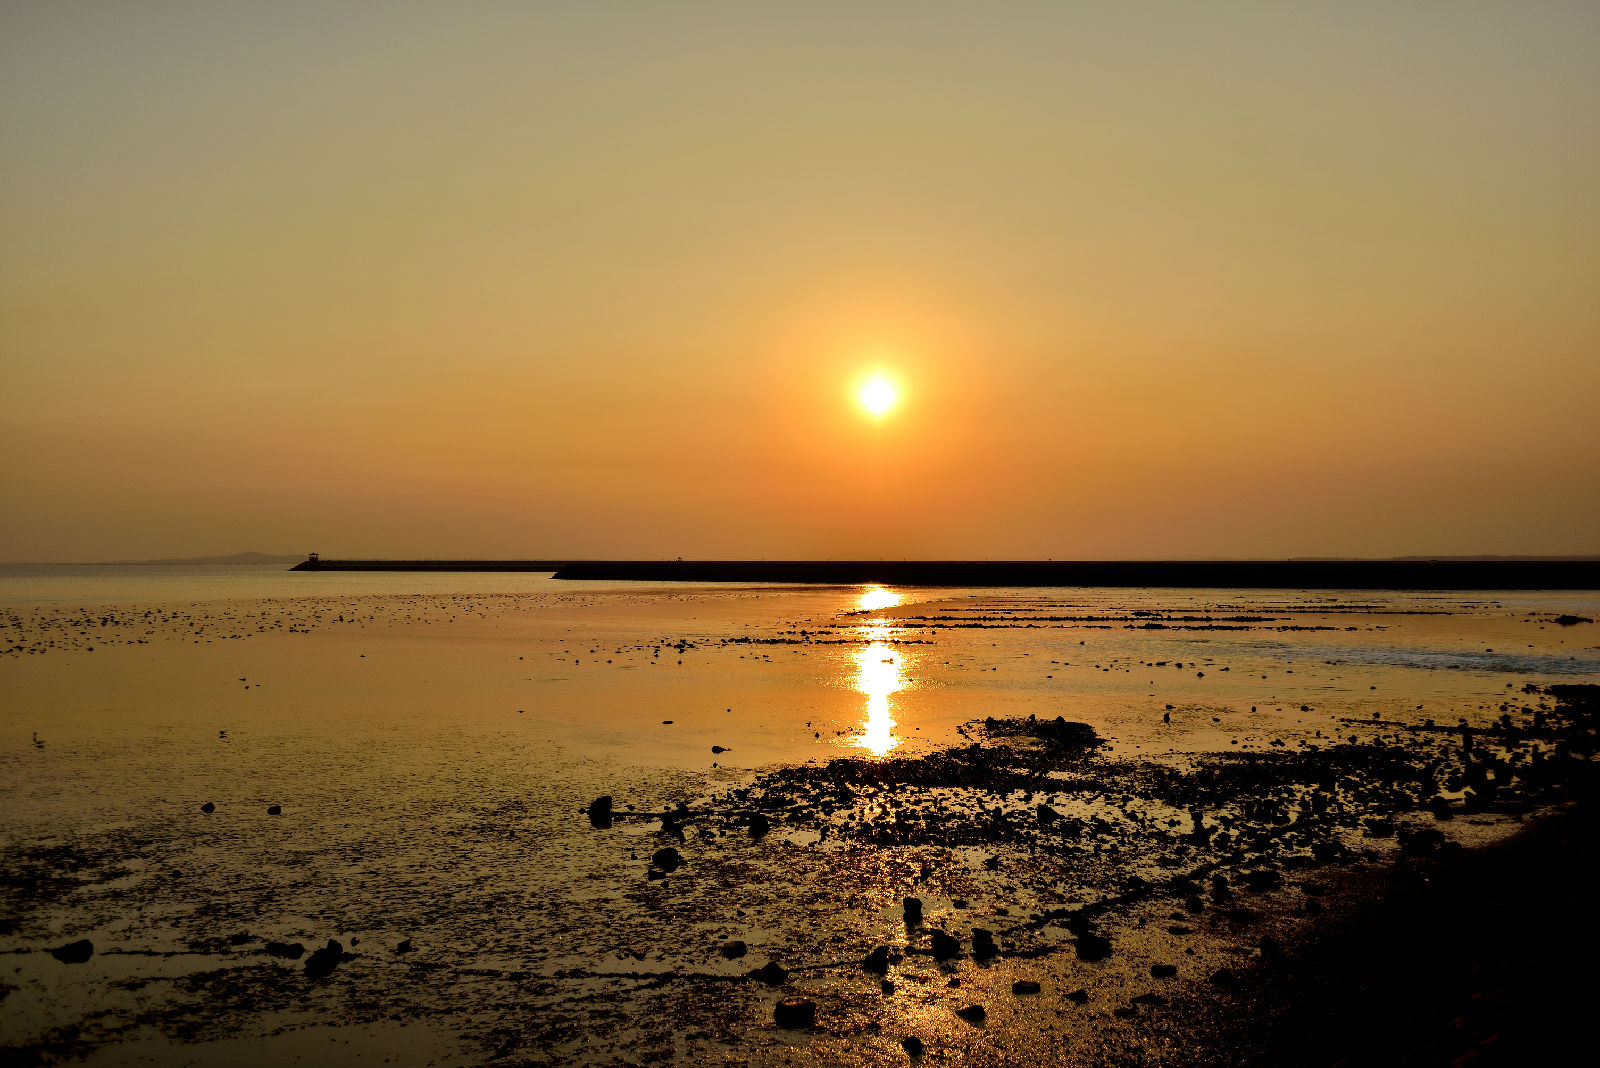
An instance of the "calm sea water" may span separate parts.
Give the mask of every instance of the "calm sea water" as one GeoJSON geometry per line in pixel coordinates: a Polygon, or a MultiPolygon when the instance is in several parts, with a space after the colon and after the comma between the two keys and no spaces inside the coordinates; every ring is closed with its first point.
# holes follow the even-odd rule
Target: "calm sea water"
{"type": "Polygon", "coordinates": [[[550,573],[293,572],[280,565],[0,564],[0,604],[17,605],[131,604],[179,602],[207,602],[236,599],[375,594],[520,593],[550,588],[550,573]]]}
{"type": "MultiPolygon", "coordinates": [[[[548,1021],[550,1062],[793,1063],[768,1021],[775,992],[708,981],[703,1005],[679,1004],[630,978],[636,969],[733,976],[768,958],[796,964],[856,956],[906,933],[891,904],[909,891],[914,864],[777,831],[757,848],[742,831],[678,843],[695,860],[669,881],[645,878],[661,831],[638,820],[599,835],[582,813],[598,794],[650,812],[744,786],[774,766],[910,755],[961,742],[964,725],[987,716],[1059,716],[1093,725],[1113,758],[1175,768],[1197,754],[1302,751],[1426,717],[1488,726],[1528,683],[1600,681],[1600,624],[1559,625],[1563,612],[1600,618],[1600,594],[709,586],[556,582],[541,574],[292,573],[273,566],[15,565],[0,568],[0,950],[11,957],[0,1044],[28,1048],[69,1032],[108,1063],[223,1063],[223,1043],[246,1036],[251,1064],[270,1037],[332,1030],[341,1049],[418,1062],[418,1028],[442,1044],[441,1063],[496,1063],[499,1035],[548,1021]],[[357,950],[333,984],[307,985],[300,968],[262,953],[264,939],[317,945],[332,936],[357,950]],[[768,1052],[654,1035],[652,1020],[715,1017],[735,995],[749,1024],[735,1029],[768,1052]],[[68,968],[39,950],[86,936],[98,947],[91,965],[68,968]],[[394,1004],[430,1024],[390,1034],[394,1004]],[[727,961],[716,947],[733,938],[750,943],[750,958],[727,961]]],[[[1035,890],[999,887],[1011,911],[1048,905],[1070,871],[1035,890]]],[[[867,1063],[856,1038],[823,1040],[812,1063],[867,1063]]],[[[931,1027],[927,995],[891,1004],[902,1026],[931,1027]]]]}

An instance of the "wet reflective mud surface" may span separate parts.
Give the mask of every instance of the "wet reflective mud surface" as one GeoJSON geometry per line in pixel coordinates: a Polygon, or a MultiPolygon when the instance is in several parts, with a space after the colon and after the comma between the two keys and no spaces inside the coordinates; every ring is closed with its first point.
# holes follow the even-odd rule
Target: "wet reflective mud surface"
{"type": "MultiPolygon", "coordinates": [[[[1318,1062],[1282,1035],[1316,1033],[1283,994],[1314,989],[1323,1004],[1360,933],[1459,922],[1436,904],[1484,886],[1484,859],[1518,848],[1522,870],[1551,861],[1527,844],[1588,810],[1600,658],[1583,598],[972,592],[598,589],[559,594],[295,599],[194,606],[9,609],[0,888],[0,1040],[8,1063],[949,1064],[1153,1064],[1318,1062]],[[1395,901],[1417,915],[1379,922],[1395,901]]],[[[1500,1031],[1475,1018],[1423,1057],[1492,1056],[1500,1031]]],[[[1547,902],[1503,886],[1497,910],[1567,902],[1553,863],[1547,902]]],[[[1492,972],[1498,916],[1471,957],[1492,972]]],[[[1396,1030],[1363,1041],[1368,1055],[1415,1039],[1396,1030]]]]}

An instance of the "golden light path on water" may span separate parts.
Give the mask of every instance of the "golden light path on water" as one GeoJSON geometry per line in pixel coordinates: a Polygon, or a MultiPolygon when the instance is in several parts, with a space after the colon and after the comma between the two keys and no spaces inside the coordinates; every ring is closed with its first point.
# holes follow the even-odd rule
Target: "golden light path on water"
{"type": "MultiPolygon", "coordinates": [[[[869,751],[875,756],[882,757],[901,743],[893,732],[895,722],[891,715],[890,696],[907,686],[908,681],[903,671],[903,658],[897,648],[887,642],[897,629],[880,620],[873,620],[861,627],[861,636],[869,643],[857,649],[853,655],[857,670],[854,687],[867,698],[866,715],[862,733],[854,738],[856,745],[869,751]]],[[[879,587],[872,587],[859,594],[858,610],[873,611],[897,606],[903,599],[899,593],[879,587]]]]}

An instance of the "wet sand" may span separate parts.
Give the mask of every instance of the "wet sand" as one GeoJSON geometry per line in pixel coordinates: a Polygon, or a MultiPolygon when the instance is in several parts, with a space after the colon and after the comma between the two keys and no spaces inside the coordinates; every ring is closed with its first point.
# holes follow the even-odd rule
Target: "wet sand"
{"type": "Polygon", "coordinates": [[[6,609],[3,904],[0,1040],[15,1063],[907,1063],[914,1038],[926,1063],[1269,1063],[1284,1005],[1269,993],[1406,872],[1449,882],[1466,861],[1585,796],[1593,715],[1548,686],[1600,680],[1594,625],[1555,620],[1594,615],[1594,595],[1368,595],[1224,591],[863,591],[859,589],[590,587],[532,594],[325,596],[156,606],[34,606],[6,609]],[[773,1011],[783,999],[814,1003],[814,1026],[779,1028],[773,1011]],[[66,964],[47,951],[90,940],[89,960],[66,964]],[[610,824],[587,813],[600,795],[614,798],[610,824]],[[904,898],[922,901],[922,921],[906,923],[904,898]]]}

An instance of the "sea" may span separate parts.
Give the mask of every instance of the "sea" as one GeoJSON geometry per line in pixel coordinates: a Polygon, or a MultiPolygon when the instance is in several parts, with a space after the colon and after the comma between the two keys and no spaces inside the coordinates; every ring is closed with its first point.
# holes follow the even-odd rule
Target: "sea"
{"type": "MultiPolygon", "coordinates": [[[[303,572],[249,565],[4,565],[0,577],[0,1044],[45,1063],[887,1063],[907,1027],[950,1039],[930,1007],[948,995],[942,978],[913,1000],[869,1012],[850,1000],[853,1023],[800,1037],[772,1026],[774,992],[726,985],[769,959],[806,974],[877,944],[908,945],[897,902],[916,889],[957,916],[967,905],[927,885],[928,853],[904,869],[783,819],[756,845],[728,827],[699,834],[643,818],[600,829],[586,815],[602,795],[622,814],[718,809],[793,770],[917,761],[969,744],[985,720],[1083,722],[1104,741],[1101,757],[1122,767],[1179,768],[1219,755],[1305,753],[1402,724],[1488,728],[1534,688],[1600,678],[1599,592],[895,588],[563,582],[544,574],[303,572]],[[344,956],[329,982],[308,981],[301,956],[334,940],[344,956]],[[45,951],[84,938],[95,948],[87,964],[65,965],[45,951]],[[694,856],[716,850],[716,878],[695,875],[694,856]],[[666,844],[685,855],[680,872],[652,860],[666,844]]],[[[1063,873],[1050,885],[994,883],[985,907],[1004,918],[1066,893],[1063,873]]],[[[1018,1053],[997,1018],[984,1038],[997,1064],[1018,1053]]]]}

